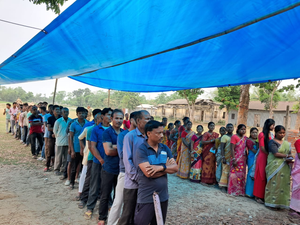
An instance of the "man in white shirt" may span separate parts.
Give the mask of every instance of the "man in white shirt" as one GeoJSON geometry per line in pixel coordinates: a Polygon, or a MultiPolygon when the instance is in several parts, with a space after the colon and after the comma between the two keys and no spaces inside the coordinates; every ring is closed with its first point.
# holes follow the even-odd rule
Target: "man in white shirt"
{"type": "Polygon", "coordinates": [[[67,108],[63,108],[62,111],[62,117],[57,120],[54,125],[53,132],[55,136],[56,140],[56,146],[54,170],[56,175],[61,175],[61,172],[63,172],[67,161],[68,147],[68,135],[66,131],[68,126],[68,123],[72,120],[68,117],[69,113],[69,109],[67,108]]]}

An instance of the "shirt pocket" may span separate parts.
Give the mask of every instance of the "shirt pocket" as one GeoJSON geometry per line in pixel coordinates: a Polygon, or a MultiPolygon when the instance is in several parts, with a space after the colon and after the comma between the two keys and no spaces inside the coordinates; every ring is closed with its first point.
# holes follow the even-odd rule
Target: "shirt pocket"
{"type": "Polygon", "coordinates": [[[167,152],[164,151],[163,150],[159,156],[160,165],[161,164],[166,164],[167,160],[167,152]]]}

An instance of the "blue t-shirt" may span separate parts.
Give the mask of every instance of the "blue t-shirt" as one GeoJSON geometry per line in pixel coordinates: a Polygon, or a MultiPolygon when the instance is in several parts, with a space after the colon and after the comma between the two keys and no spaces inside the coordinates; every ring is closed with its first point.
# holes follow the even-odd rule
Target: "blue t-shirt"
{"type": "Polygon", "coordinates": [[[170,150],[165,144],[159,143],[157,152],[150,146],[146,140],[140,145],[139,149],[136,154],[137,154],[136,160],[133,162],[138,170],[138,182],[139,186],[138,188],[137,203],[153,203],[153,192],[157,192],[159,195],[161,203],[167,201],[169,197],[168,192],[168,183],[167,174],[157,178],[149,178],[145,176],[143,172],[138,165],[145,162],[149,162],[150,165],[161,165],[166,164],[167,158],[172,159],[172,154],[170,150]]]}
{"type": "Polygon", "coordinates": [[[125,168],[123,160],[123,144],[124,138],[127,133],[129,133],[129,130],[125,130],[118,135],[117,143],[117,147],[119,158],[119,164],[120,172],[126,173],[125,172],[125,168]]]}
{"type": "Polygon", "coordinates": [[[70,132],[73,132],[74,133],[73,140],[73,146],[74,150],[76,153],[80,152],[80,143],[78,138],[81,133],[82,128],[86,122],[85,119],[83,125],[81,126],[78,121],[79,120],[75,120],[71,125],[70,128],[70,132]]]}
{"type": "MultiPolygon", "coordinates": [[[[107,172],[109,173],[116,174],[116,175],[119,174],[119,156],[109,156],[105,154],[104,159],[103,169],[107,172]]],[[[112,143],[112,145],[117,145],[117,141],[118,135],[112,126],[103,132],[103,143],[108,142],[112,143]]],[[[124,129],[120,129],[122,133],[123,130],[124,129]]]]}
{"type": "MultiPolygon", "coordinates": [[[[94,127],[92,131],[92,133],[90,139],[91,142],[95,142],[97,143],[96,147],[101,157],[104,159],[105,154],[103,145],[102,141],[102,137],[103,133],[107,128],[102,126],[102,123],[98,124],[100,125],[94,127]]],[[[99,160],[95,157],[94,156],[93,161],[94,163],[99,164],[100,164],[99,160]]]]}
{"type": "Polygon", "coordinates": [[[43,122],[46,123],[47,123],[48,118],[52,116],[49,112],[47,115],[46,113],[43,117],[42,115],[43,119],[43,122]]]}

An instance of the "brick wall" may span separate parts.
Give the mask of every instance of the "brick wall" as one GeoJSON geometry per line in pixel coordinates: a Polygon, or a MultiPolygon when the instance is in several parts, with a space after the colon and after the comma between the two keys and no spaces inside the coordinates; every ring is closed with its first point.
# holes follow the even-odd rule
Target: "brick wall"
{"type": "Polygon", "coordinates": [[[297,130],[289,130],[287,133],[287,140],[290,144],[291,142],[292,149],[292,153],[294,157],[296,153],[294,145],[295,141],[300,138],[299,135],[299,131],[297,130]]]}

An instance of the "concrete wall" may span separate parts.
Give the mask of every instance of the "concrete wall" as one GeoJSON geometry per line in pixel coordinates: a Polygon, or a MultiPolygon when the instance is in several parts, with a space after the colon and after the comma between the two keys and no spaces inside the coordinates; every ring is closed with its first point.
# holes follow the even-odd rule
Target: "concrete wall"
{"type": "MultiPolygon", "coordinates": [[[[269,111],[255,110],[249,110],[248,113],[247,126],[254,127],[263,127],[264,123],[269,117],[269,111]],[[254,119],[258,117],[258,120],[254,119]],[[257,121],[259,123],[254,123],[257,121]]],[[[274,111],[273,114],[276,125],[281,125],[285,126],[285,118],[286,112],[280,112],[274,111]]],[[[236,125],[237,121],[238,111],[236,110],[231,110],[229,113],[229,117],[228,121],[233,124],[236,125]]],[[[290,112],[290,123],[288,129],[296,129],[295,126],[296,120],[297,118],[297,114],[291,114],[290,112]]]]}

